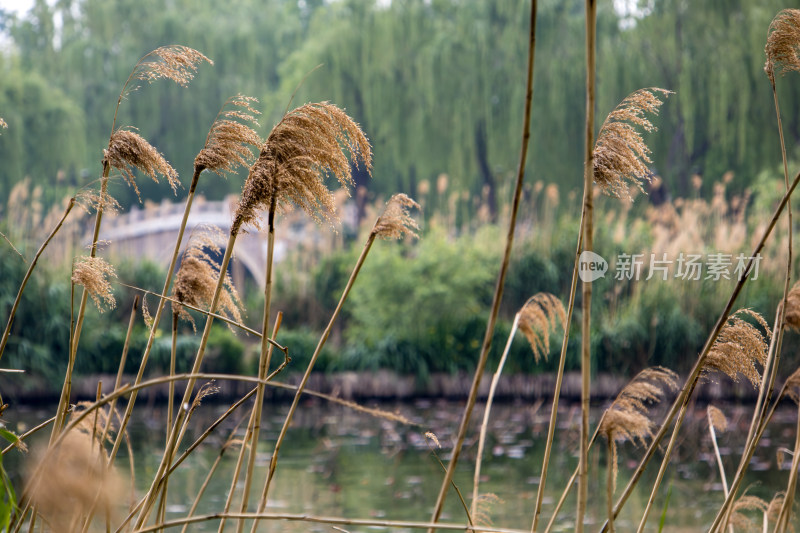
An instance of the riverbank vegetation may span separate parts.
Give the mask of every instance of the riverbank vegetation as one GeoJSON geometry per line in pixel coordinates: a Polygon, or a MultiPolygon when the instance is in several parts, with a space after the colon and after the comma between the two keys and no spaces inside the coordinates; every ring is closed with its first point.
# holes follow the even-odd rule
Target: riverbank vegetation
{"type": "MultiPolygon", "coordinates": [[[[546,4],[539,19],[538,2],[502,4],[396,3],[278,3],[296,24],[283,29],[295,48],[259,74],[279,74],[263,102],[240,93],[218,97],[203,139],[191,123],[208,104],[191,107],[191,80],[211,78],[212,59],[189,45],[162,45],[141,56],[129,72],[81,39],[105,28],[101,5],[59,3],[60,28],[48,27],[49,6],[38,1],[30,20],[10,24],[21,54],[58,72],[64,50],[97,60],[96,76],[118,89],[107,113],[85,114],[112,126],[100,138],[81,130],[81,109],[58,95],[52,126],[66,144],[48,143],[74,174],[82,156],[79,137],[102,149],[99,178],[74,189],[65,201],[33,181],[6,179],[9,195],[4,207],[2,309],[8,316],[0,345],[1,379],[36,373],[54,381],[61,395],[53,416],[23,435],[0,427],[7,453],[24,453],[28,437],[40,430],[51,435],[32,459],[19,489],[0,466],[3,493],[0,521],[5,529],[156,531],[203,521],[239,531],[279,519],[397,528],[502,531],[489,525],[477,471],[469,505],[455,481],[460,457],[467,447],[483,375],[496,367],[481,426],[489,424],[492,395],[502,373],[553,372],[555,381],[537,494],[530,498],[531,531],[551,530],[565,501],[574,502],[574,530],[579,533],[600,517],[587,520],[590,479],[603,456],[606,484],[602,530],[614,532],[620,512],[634,493],[642,497],[638,532],[661,510],[659,530],[670,520],[669,494],[663,486],[698,387],[714,379],[748,382],[758,392],[737,466],[724,481],[711,531],[722,532],[756,518],[765,530],[791,531],[800,449],[800,429],[785,445],[793,457],[787,481],[770,502],[750,496],[742,485],[752,458],[780,402],[800,403],[797,343],[800,285],[794,284],[792,194],[800,180],[785,141],[798,130],[780,111],[800,104],[777,75],[800,70],[800,10],[782,10],[766,23],[766,75],[776,115],[779,164],[750,147],[773,131],[737,113],[728,78],[719,79],[723,93],[698,97],[681,69],[668,90],[651,86],[630,91],[598,78],[598,48],[676,17],[676,28],[705,21],[665,0],[649,12],[599,11],[594,0],[587,0],[584,14],[562,11],[573,4],[546,4]],[[459,424],[445,443],[432,431],[419,433],[444,473],[430,519],[410,523],[356,518],[287,517],[268,508],[294,416],[303,410],[302,398],[313,395],[369,416],[410,424],[403,416],[309,389],[313,372],[389,369],[424,381],[440,371],[474,373],[459,424]],[[115,196],[148,196],[146,185],[178,193],[178,171],[161,153],[170,149],[176,123],[194,144],[193,159],[173,159],[178,168],[192,169],[181,225],[165,271],[145,263],[114,266],[104,254],[101,226],[123,204],[115,196]],[[234,413],[240,420],[218,452],[237,456],[227,491],[207,514],[167,520],[171,474],[234,413]],[[349,23],[363,24],[373,41],[358,57],[369,58],[385,36],[404,34],[392,52],[406,58],[415,44],[421,76],[432,92],[401,93],[404,122],[350,83],[355,77],[380,91],[383,79],[354,74],[336,59],[351,55],[349,23]],[[585,27],[585,61],[575,61],[569,90],[539,88],[549,109],[586,109],[584,128],[569,132],[552,116],[533,121],[534,72],[563,64],[536,53],[538,26],[549,17],[585,27]],[[152,427],[164,445],[142,488],[128,496],[120,471],[134,471],[135,452],[127,431],[132,417],[147,415],[139,392],[158,386],[168,387],[167,418],[152,427]],[[355,196],[359,215],[348,236],[299,249],[277,262],[274,245],[288,211],[295,209],[320,233],[341,227],[335,188],[355,196]],[[240,172],[228,235],[184,234],[201,183],[240,172]],[[247,230],[266,234],[263,291],[233,284],[229,272],[235,242],[247,230]],[[574,455],[554,448],[564,373],[572,369],[581,372],[578,443],[574,455]],[[331,61],[331,95],[355,98],[353,108],[374,131],[374,146],[354,116],[327,100],[296,104],[319,89],[311,79],[286,88],[316,55],[331,61]],[[581,197],[565,179],[530,178],[530,158],[557,172],[542,151],[557,137],[569,142],[564,175],[584,176],[581,197]],[[193,416],[218,390],[218,380],[251,385],[210,427],[190,426],[193,416]],[[599,371],[632,377],[597,421],[590,419],[592,384],[599,371]],[[552,453],[577,457],[574,473],[548,518],[542,512],[547,493],[560,494],[546,484],[552,453]],[[293,399],[276,432],[262,431],[266,387],[286,388],[293,399]],[[99,382],[93,399],[75,404],[74,379],[82,371],[116,373],[113,386],[99,382]],[[472,93],[461,99],[453,85],[470,72],[447,54],[464,47],[481,61],[472,93]],[[441,12],[487,24],[465,42],[434,24],[441,12]],[[527,29],[514,39],[493,25],[529,14],[527,29]],[[624,452],[635,466],[619,491],[616,479],[624,452]],[[731,134],[711,129],[703,142],[694,134],[717,118],[731,134]],[[661,459],[649,487],[638,486],[652,460],[661,459]],[[719,153],[696,142],[727,148],[731,166],[720,166],[719,153]],[[508,43],[507,55],[483,55],[494,41],[508,43]],[[413,41],[416,34],[454,38],[430,45],[413,41]],[[381,148],[394,156],[391,167],[372,158],[381,148]],[[657,125],[673,136],[651,143],[657,125]],[[657,152],[665,166],[661,177],[652,171],[657,152]],[[551,118],[548,135],[531,128],[551,118]],[[185,114],[185,120],[162,116],[161,109],[185,114]],[[654,421],[650,408],[671,402],[654,421]],[[447,122],[424,105],[450,112],[447,122]],[[658,116],[674,102],[680,114],[658,116]],[[389,122],[375,121],[376,109],[383,109],[389,122]],[[269,462],[260,460],[259,445],[267,447],[269,462]],[[457,112],[463,108],[476,112],[468,121],[457,112]],[[506,152],[506,166],[489,163],[506,152]],[[161,319],[169,303],[171,328],[161,319]],[[423,141],[423,131],[446,143],[423,141]],[[626,441],[644,445],[636,456],[626,441]],[[606,453],[591,451],[605,438],[606,453]],[[702,158],[702,173],[689,171],[702,158]]],[[[18,143],[33,133],[13,105],[3,121],[3,140],[22,123],[9,146],[15,173],[41,152],[18,143]]],[[[15,409],[14,398],[1,398],[0,412],[15,409]]],[[[766,12],[743,5],[739,9],[756,19],[766,12]]],[[[410,72],[388,69],[398,81],[410,72]]],[[[33,82],[32,98],[47,90],[33,82]]],[[[654,63],[633,57],[638,69],[654,63]]],[[[41,167],[42,176],[63,169],[41,167]]]]}

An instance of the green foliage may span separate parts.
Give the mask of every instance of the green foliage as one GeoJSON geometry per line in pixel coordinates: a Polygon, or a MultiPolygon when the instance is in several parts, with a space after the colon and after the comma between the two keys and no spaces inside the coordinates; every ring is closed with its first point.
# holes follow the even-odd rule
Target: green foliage
{"type": "MultiPolygon", "coordinates": [[[[98,175],[118,92],[136,60],[157,46],[176,42],[199,49],[215,61],[215,67],[204,66],[188,89],[158,83],[131,95],[120,110],[119,124],[134,126],[186,177],[220,103],[239,91],[262,99],[264,133],[283,112],[293,91],[315,66],[324,65],[304,82],[294,101],[333,100],[363,125],[373,144],[376,181],[357,174],[357,182],[380,193],[404,191],[417,196],[417,186],[446,172],[453,191],[480,195],[484,187],[500,198],[500,182],[516,168],[519,131],[529,2],[518,0],[503,2],[441,0],[315,2],[238,0],[226,3],[180,0],[166,4],[154,0],[37,2],[32,12],[4,23],[12,44],[0,54],[0,109],[10,128],[0,137],[0,195],[27,174],[52,184],[58,174],[64,191],[98,175]]],[[[661,131],[645,138],[653,153],[655,171],[664,176],[668,192],[690,194],[689,179],[695,171],[712,178],[732,169],[739,190],[768,162],[779,160],[778,143],[764,132],[775,128],[769,84],[762,70],[764,40],[770,20],[785,4],[777,0],[727,3],[721,17],[719,3],[658,0],[647,16],[634,17],[601,5],[598,23],[598,112],[601,118],[633,90],[654,85],[677,91],[656,122],[661,131]]],[[[582,3],[571,0],[539,2],[537,44],[537,60],[529,173],[543,180],[576,187],[581,183],[582,139],[584,74],[582,40],[563,38],[584,32],[582,3]]],[[[204,178],[198,190],[212,199],[239,190],[242,181],[204,178]]],[[[798,116],[799,84],[778,83],[785,117],[798,116]]],[[[169,195],[167,187],[142,179],[143,197],[157,199],[169,195]]],[[[800,138],[800,122],[786,120],[787,139],[800,138]]],[[[114,189],[125,207],[136,200],[131,189],[114,189]]]]}
{"type": "Polygon", "coordinates": [[[361,367],[387,366],[422,373],[465,368],[474,355],[485,328],[478,325],[476,320],[486,308],[491,296],[492,284],[499,254],[493,245],[496,240],[496,233],[464,236],[452,242],[439,232],[432,232],[411,248],[380,243],[374,247],[350,297],[350,320],[345,337],[356,352],[348,357],[358,360],[361,367]]]}
{"type": "MultiPolygon", "coordinates": [[[[36,184],[41,184],[47,176],[53,185],[65,187],[67,180],[77,184],[77,175],[85,161],[85,130],[83,110],[59,88],[49,83],[42,74],[15,68],[6,68],[0,59],[0,109],[8,126],[0,139],[0,161],[4,162],[0,169],[0,196],[7,197],[13,185],[25,176],[37,176],[36,184]]],[[[45,199],[48,203],[60,199],[51,188],[45,199]]]]}
{"type": "MultiPolygon", "coordinates": [[[[3,465],[3,455],[0,455],[0,489],[2,492],[2,499],[0,502],[0,531],[8,531],[11,515],[18,510],[16,493],[12,483],[3,465]]],[[[5,428],[4,424],[0,421],[0,437],[7,443],[20,447],[24,449],[24,445],[17,435],[5,428]]]]}
{"type": "MultiPolygon", "coordinates": [[[[304,373],[317,346],[321,335],[310,328],[302,326],[294,329],[282,328],[278,335],[276,341],[287,348],[291,361],[284,372],[293,373],[304,373]]],[[[325,371],[331,369],[331,361],[335,358],[333,349],[326,345],[323,349],[315,365],[315,371],[325,371]]],[[[250,375],[258,375],[258,359],[254,358],[247,370],[250,375]]],[[[283,361],[283,354],[278,350],[273,350],[273,365],[276,366],[283,361]]]]}
{"type": "MultiPolygon", "coordinates": [[[[2,485],[3,498],[0,502],[0,530],[8,532],[11,516],[17,509],[17,504],[16,493],[9,477],[2,464],[2,456],[0,456],[0,482],[2,485]]],[[[5,434],[11,434],[6,430],[1,431],[3,437],[12,442],[5,434]]]]}
{"type": "MultiPolygon", "coordinates": [[[[227,328],[219,324],[215,324],[211,331],[204,361],[204,366],[208,371],[238,374],[244,370],[244,359],[245,347],[242,340],[227,328]]],[[[187,372],[189,370],[197,348],[196,344],[185,359],[187,372]]]]}

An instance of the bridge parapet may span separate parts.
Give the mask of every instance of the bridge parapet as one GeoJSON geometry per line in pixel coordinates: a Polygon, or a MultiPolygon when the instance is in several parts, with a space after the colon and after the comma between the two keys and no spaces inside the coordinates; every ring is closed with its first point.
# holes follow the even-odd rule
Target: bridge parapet
{"type": "MultiPolygon", "coordinates": [[[[170,261],[183,217],[185,202],[173,203],[166,200],[160,203],[146,202],[144,207],[134,206],[129,212],[110,215],[104,219],[100,239],[109,242],[105,252],[113,259],[149,259],[166,268],[170,261]]],[[[301,211],[285,212],[279,219],[275,247],[275,262],[281,262],[291,250],[299,247],[314,248],[324,247],[326,242],[341,241],[341,235],[325,236],[330,233],[327,228],[323,231],[301,211]]],[[[265,282],[267,239],[265,234],[253,228],[248,228],[237,237],[231,269],[236,287],[242,287],[244,272],[248,272],[262,289],[265,282]]],[[[236,204],[236,196],[231,196],[221,201],[208,201],[200,195],[194,201],[188,220],[182,244],[184,246],[192,231],[205,225],[217,226],[225,236],[218,244],[222,247],[226,246],[236,204]]],[[[353,227],[355,217],[352,205],[342,203],[340,210],[345,227],[353,227]]]]}

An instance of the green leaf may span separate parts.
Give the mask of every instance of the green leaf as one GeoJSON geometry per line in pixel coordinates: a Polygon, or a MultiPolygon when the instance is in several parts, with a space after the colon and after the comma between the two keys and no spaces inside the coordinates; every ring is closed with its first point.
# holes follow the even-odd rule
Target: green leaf
{"type": "Polygon", "coordinates": [[[671,480],[669,486],[664,505],[659,522],[659,527],[658,532],[661,533],[665,524],[667,513],[668,508],[670,501],[672,490],[672,483],[671,480]]]}
{"type": "Polygon", "coordinates": [[[1,426],[0,427],[0,436],[10,443],[23,449],[24,445],[17,435],[1,426]]]}

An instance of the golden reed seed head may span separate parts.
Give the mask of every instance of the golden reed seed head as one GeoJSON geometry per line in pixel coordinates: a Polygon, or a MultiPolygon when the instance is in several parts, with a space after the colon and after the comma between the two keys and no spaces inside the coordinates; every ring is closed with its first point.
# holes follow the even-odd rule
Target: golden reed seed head
{"type": "Polygon", "coordinates": [[[800,367],[789,376],[789,377],[785,383],[784,388],[784,394],[788,395],[794,402],[800,405],[800,367]]]}
{"type": "MultiPolygon", "coordinates": [[[[89,415],[83,418],[73,430],[80,431],[91,436],[95,440],[95,444],[100,450],[104,455],[106,450],[101,447],[100,439],[104,432],[106,433],[106,442],[110,443],[114,442],[113,436],[116,429],[114,422],[114,416],[119,421],[118,413],[110,411],[104,408],[100,408],[95,410],[89,415]]],[[[87,401],[83,401],[77,403],[70,413],[70,421],[74,421],[93,404],[87,401]]]]}
{"type": "Polygon", "coordinates": [[[744,494],[736,500],[732,507],[729,523],[734,531],[752,531],[757,532],[762,530],[761,526],[763,523],[763,514],[768,512],[769,504],[759,497],[744,494]],[[758,511],[757,517],[754,518],[743,513],[746,511],[758,511]]]}
{"type": "Polygon", "coordinates": [[[647,416],[647,428],[638,428],[633,426],[623,427],[617,421],[625,421],[624,417],[606,419],[614,411],[631,414],[636,413],[647,414],[648,405],[659,402],[667,389],[673,390],[677,388],[677,374],[669,369],[657,366],[644,369],[628,383],[618,395],[612,404],[606,411],[600,424],[599,432],[607,437],[620,441],[632,440],[626,435],[630,434],[636,436],[649,433],[650,422],[647,416]]]}
{"type": "MultiPolygon", "coordinates": [[[[770,522],[776,522],[779,518],[780,512],[782,509],[785,498],[785,492],[781,491],[776,493],[770,501],[765,512],[767,517],[770,522]]],[[[793,533],[795,529],[790,523],[788,531],[793,533]]]]}
{"type": "Polygon", "coordinates": [[[335,198],[323,182],[324,174],[331,173],[345,189],[353,185],[350,163],[345,148],[354,164],[360,159],[364,162],[367,171],[371,171],[371,150],[368,140],[358,125],[343,111],[334,105],[323,102],[303,105],[287,113],[272,130],[262,147],[258,158],[251,168],[242,193],[231,230],[232,234],[238,232],[244,223],[259,226],[258,213],[261,209],[285,209],[292,205],[299,207],[318,222],[336,220],[335,198]]]}
{"type": "Polygon", "coordinates": [[[711,405],[707,406],[707,414],[710,425],[716,430],[721,432],[725,432],[728,427],[728,423],[726,418],[723,412],[719,409],[711,405]]]}
{"type": "Polygon", "coordinates": [[[104,312],[103,303],[112,309],[116,306],[116,302],[112,292],[111,285],[107,278],[115,278],[116,274],[113,266],[101,258],[86,256],[79,257],[73,266],[72,278],[72,282],[85,288],[100,312],[104,312]]]}
{"type": "Polygon", "coordinates": [[[218,393],[221,389],[220,387],[214,384],[216,380],[212,380],[203,384],[195,395],[191,405],[191,409],[197,409],[205,398],[212,396],[218,393]]]}
{"type": "Polygon", "coordinates": [[[668,97],[673,91],[657,88],[645,88],[634,92],[625,98],[606,118],[599,132],[593,152],[594,164],[594,180],[604,193],[620,198],[631,199],[628,181],[644,192],[642,183],[651,181],[651,173],[646,164],[653,163],[649,157],[650,151],[636,127],[648,132],[656,129],[646,116],[647,113],[657,115],[662,102],[659,96],[668,97]]]}
{"type": "Polygon", "coordinates": [[[791,71],[800,71],[800,32],[800,9],[785,9],[778,13],[769,26],[767,42],[765,49],[766,61],[764,69],[773,85],[775,81],[775,73],[776,67],[782,75],[791,71]]]}
{"type": "Polygon", "coordinates": [[[258,126],[257,115],[261,113],[251,106],[257,99],[239,94],[228,99],[212,125],[208,134],[204,147],[195,158],[194,165],[197,170],[209,170],[220,175],[226,172],[233,172],[238,166],[250,166],[254,156],[249,147],[257,148],[261,146],[262,140],[255,130],[247,124],[258,126]]]}
{"type": "Polygon", "coordinates": [[[108,213],[116,213],[120,211],[121,207],[118,201],[106,191],[101,193],[96,192],[87,188],[85,188],[78,192],[75,198],[77,204],[89,214],[92,210],[96,211],[101,208],[108,213]]]}
{"type": "MultiPolygon", "coordinates": [[[[72,533],[80,532],[83,522],[92,510],[99,509],[113,512],[125,499],[125,485],[116,470],[106,468],[108,457],[92,434],[82,429],[76,428],[68,432],[58,446],[31,455],[29,472],[39,472],[38,477],[32,474],[26,491],[44,520],[57,530],[72,533]]],[[[97,431],[98,438],[103,431],[97,431]]],[[[98,516],[104,516],[102,511],[98,516]]]]}
{"type": "Polygon", "coordinates": [[[476,525],[483,526],[488,528],[493,526],[492,512],[496,505],[500,505],[504,503],[502,499],[493,493],[486,493],[478,495],[476,502],[476,510],[472,520],[476,525]]]}
{"type": "Polygon", "coordinates": [[[140,194],[134,178],[133,169],[137,168],[158,183],[158,173],[166,177],[173,191],[176,192],[179,184],[177,172],[173,168],[158,151],[143,138],[135,132],[125,129],[119,129],[112,134],[109,142],[109,146],[104,152],[104,163],[120,171],[124,179],[134,190],[140,198],[140,194]]]}
{"type": "Polygon", "coordinates": [[[559,321],[564,328],[567,320],[565,310],[561,301],[554,295],[547,293],[538,293],[530,298],[519,312],[519,328],[528,340],[537,363],[542,355],[547,358],[550,348],[550,332],[556,328],[559,321]]]}
{"type": "Polygon", "coordinates": [[[613,482],[615,486],[618,471],[617,450],[617,442],[633,441],[644,444],[647,437],[651,437],[653,424],[648,413],[648,405],[659,402],[662,398],[666,389],[675,390],[677,386],[677,374],[669,369],[659,366],[644,369],[631,380],[622,390],[608,409],[603,413],[598,430],[610,442],[612,455],[609,459],[613,472],[613,482]]]}
{"type": "Polygon", "coordinates": [[[417,231],[420,229],[417,223],[409,214],[409,210],[413,208],[419,210],[422,208],[412,199],[403,193],[393,195],[387,203],[384,212],[377,220],[372,230],[373,235],[386,239],[399,239],[406,235],[418,238],[417,231]]]}
{"type": "Polygon", "coordinates": [[[740,309],[731,315],[721,331],[717,339],[709,351],[703,367],[704,375],[713,370],[724,373],[737,382],[740,374],[745,376],[756,389],[760,387],[761,377],[756,364],[764,365],[766,361],[768,348],[768,340],[772,334],[768,325],[761,315],[749,309],[740,309]],[[765,334],[756,326],[741,317],[748,316],[754,318],[765,334]]]}
{"type": "MultiPolygon", "coordinates": [[[[218,254],[222,251],[217,243],[222,237],[222,231],[212,226],[204,226],[200,232],[191,236],[183,256],[180,267],[176,275],[173,291],[173,296],[179,302],[201,308],[209,308],[212,302],[214,294],[219,278],[219,268],[210,254],[218,254]]],[[[226,271],[223,290],[220,295],[217,311],[232,320],[238,322],[242,321],[241,304],[237,291],[226,271]]],[[[194,319],[182,305],[173,303],[173,312],[183,319],[188,321],[195,327],[194,319]]]]}
{"type": "Polygon", "coordinates": [[[424,434],[425,438],[430,440],[435,444],[436,448],[441,448],[441,446],[440,442],[438,438],[433,432],[429,431],[424,434]]]}
{"type": "Polygon", "coordinates": [[[787,300],[785,320],[786,325],[796,331],[800,331],[800,282],[796,282],[790,291],[787,296],[787,300]]]}
{"type": "Polygon", "coordinates": [[[169,79],[184,87],[193,79],[198,64],[204,61],[213,65],[213,61],[195,49],[179,45],[170,45],[155,49],[143,57],[135,66],[132,77],[149,83],[164,78],[169,79]]]}

